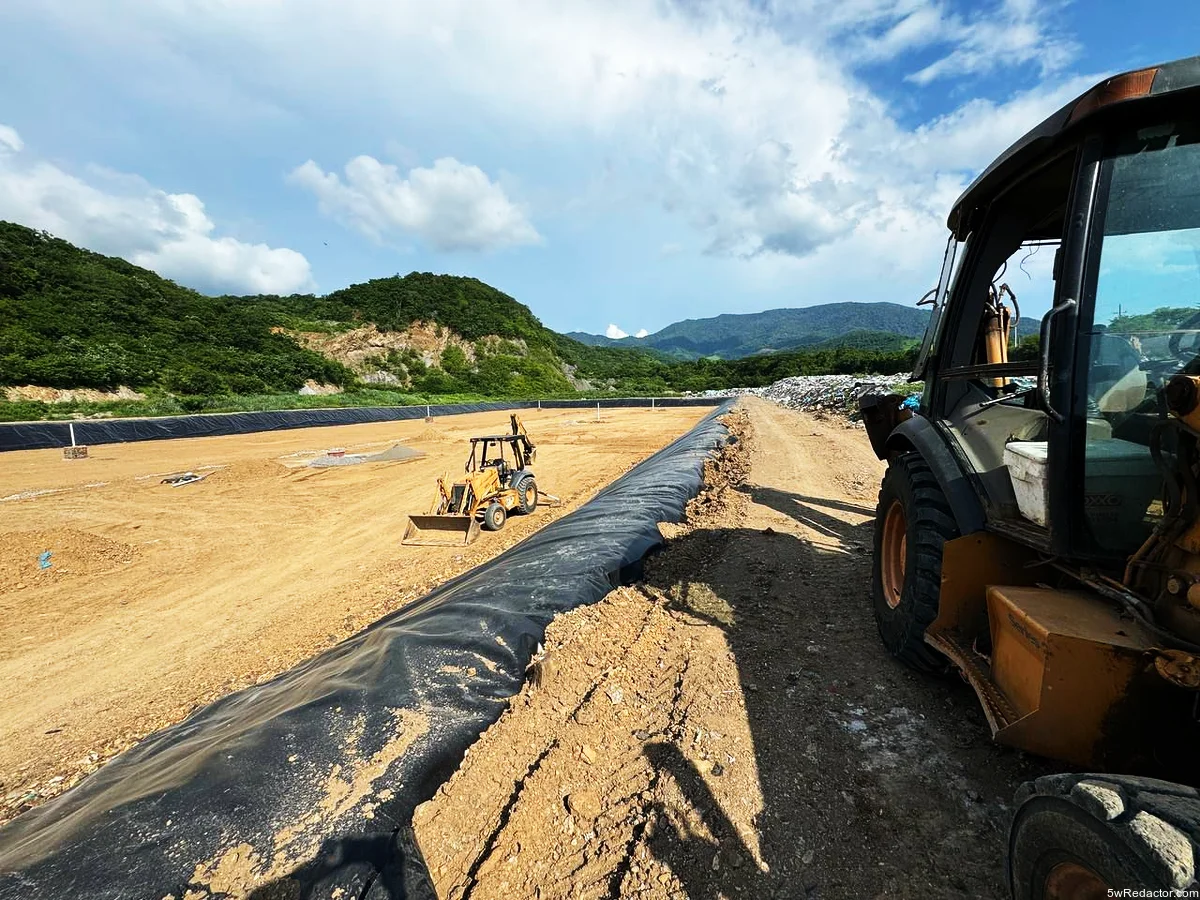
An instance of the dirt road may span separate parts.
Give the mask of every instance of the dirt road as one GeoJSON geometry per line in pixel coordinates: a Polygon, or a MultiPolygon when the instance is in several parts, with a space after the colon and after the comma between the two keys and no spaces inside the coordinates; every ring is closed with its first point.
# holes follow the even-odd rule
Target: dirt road
{"type": "Polygon", "coordinates": [[[398,546],[408,513],[427,511],[437,474],[461,472],[468,435],[506,431],[507,414],[491,413],[413,421],[95,447],[87,460],[65,461],[57,450],[0,454],[0,798],[0,820],[66,788],[113,754],[219,696],[273,676],[513,544],[586,499],[625,470],[694,425],[706,409],[606,410],[531,411],[524,419],[540,450],[536,470],[541,488],[562,497],[566,506],[512,519],[501,533],[484,535],[468,549],[398,546]],[[425,452],[422,458],[320,470],[302,465],[331,446],[371,454],[399,445],[425,452]],[[178,487],[162,484],[163,476],[189,470],[208,475],[203,481],[178,487]]]}
{"type": "Polygon", "coordinates": [[[860,429],[746,398],[741,447],[710,474],[710,492],[693,505],[691,520],[648,565],[645,582],[554,621],[539,676],[470,752],[459,771],[416,815],[415,832],[441,897],[459,900],[630,897],[683,898],[1002,897],[1004,836],[1011,797],[1019,782],[1047,772],[1046,764],[993,744],[973,694],[960,680],[917,676],[888,657],[878,642],[869,606],[871,522],[882,467],[860,429]]]}

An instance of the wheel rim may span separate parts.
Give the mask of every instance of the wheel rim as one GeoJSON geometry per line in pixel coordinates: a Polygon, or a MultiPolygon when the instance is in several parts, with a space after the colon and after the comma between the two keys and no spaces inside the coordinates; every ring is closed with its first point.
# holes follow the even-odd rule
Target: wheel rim
{"type": "Polygon", "coordinates": [[[880,563],[884,598],[888,606],[893,609],[897,608],[901,602],[907,557],[907,524],[904,508],[900,500],[895,500],[889,508],[884,521],[880,563]]]}
{"type": "Polygon", "coordinates": [[[527,486],[524,499],[525,505],[530,508],[535,507],[537,500],[537,487],[531,484],[527,486]]]}
{"type": "Polygon", "coordinates": [[[1046,900],[1098,900],[1109,896],[1110,888],[1098,875],[1088,868],[1073,862],[1064,862],[1057,865],[1051,870],[1046,879],[1043,894],[1046,900]]]}

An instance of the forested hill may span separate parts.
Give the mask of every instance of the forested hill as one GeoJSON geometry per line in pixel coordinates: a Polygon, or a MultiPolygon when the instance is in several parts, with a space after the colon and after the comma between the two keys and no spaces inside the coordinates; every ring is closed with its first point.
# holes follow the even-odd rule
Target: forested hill
{"type": "Polygon", "coordinates": [[[571,332],[570,337],[592,345],[634,347],[662,352],[678,358],[691,359],[707,356],[734,359],[765,352],[776,352],[838,342],[851,346],[901,345],[923,335],[928,316],[928,310],[886,302],[870,303],[840,302],[800,308],[778,309],[749,314],[727,314],[709,318],[680,321],[644,338],[611,339],[603,336],[571,332]],[[892,335],[891,340],[880,335],[892,335]]]}
{"type": "Polygon", "coordinates": [[[645,351],[590,348],[549,330],[523,304],[475,278],[423,273],[372,280],[320,297],[308,295],[205,296],[119,258],[102,256],[17,224],[0,222],[0,387],[16,385],[108,389],[121,385],[144,391],[185,395],[293,393],[309,381],[347,388],[358,386],[363,369],[374,368],[382,385],[425,394],[483,393],[493,395],[530,395],[570,392],[588,379],[638,379],[656,373],[661,362],[645,351]],[[311,347],[322,345],[315,337],[350,333],[367,330],[378,351],[356,370],[311,347]],[[436,329],[436,353],[414,351],[404,336],[394,340],[386,333],[403,331],[420,322],[436,329]]]}
{"type": "Polygon", "coordinates": [[[15,224],[0,222],[0,385],[40,385],[65,388],[155,387],[186,394],[206,394],[226,390],[241,393],[295,390],[307,380],[338,383],[348,377],[343,368],[271,329],[277,322],[270,308],[227,297],[209,297],[181,287],[127,261],[82,250],[62,240],[15,224]]]}
{"type": "Polygon", "coordinates": [[[209,297],[118,258],[106,257],[19,225],[0,222],[0,419],[69,415],[75,412],[143,415],[187,411],[310,405],[402,403],[454,397],[537,397],[587,392],[647,395],[763,384],[786,375],[832,372],[897,372],[912,362],[911,341],[898,348],[896,336],[860,331],[852,348],[819,341],[807,349],[725,362],[718,360],[671,361],[664,353],[640,348],[589,346],[547,329],[525,305],[475,278],[421,273],[369,281],[325,295],[209,297]],[[141,393],[118,408],[108,397],[62,400],[55,390],[112,391],[121,386],[141,393]],[[301,389],[314,395],[295,399],[301,389]]]}

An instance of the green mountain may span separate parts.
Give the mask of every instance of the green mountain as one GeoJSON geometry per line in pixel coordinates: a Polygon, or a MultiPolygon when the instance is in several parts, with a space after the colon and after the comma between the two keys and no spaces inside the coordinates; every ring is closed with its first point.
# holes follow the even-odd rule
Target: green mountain
{"type": "Polygon", "coordinates": [[[866,335],[896,335],[903,339],[916,340],[923,335],[928,318],[928,310],[888,302],[868,303],[843,302],[791,309],[778,309],[750,314],[730,314],[678,322],[644,338],[629,337],[616,340],[603,336],[572,332],[569,337],[592,346],[633,347],[661,352],[676,358],[689,359],[712,357],[735,359],[759,354],[819,346],[877,344],[886,343],[881,338],[866,335]]]}
{"type": "Polygon", "coordinates": [[[913,362],[909,338],[870,330],[808,331],[811,347],[726,361],[712,358],[670,359],[670,351],[636,346],[593,346],[549,330],[519,301],[474,278],[422,273],[373,280],[324,295],[205,296],[119,258],[106,257],[19,225],[0,222],[0,420],[89,415],[144,415],[304,406],[404,404],[456,398],[568,396],[583,391],[593,394],[652,395],[766,384],[791,374],[898,372],[913,362]],[[130,387],[118,398],[107,392],[130,387]],[[83,388],[84,396],[62,395],[83,388]]]}
{"type": "Polygon", "coordinates": [[[477,279],[424,273],[373,280],[324,295],[205,296],[118,258],[102,256],[17,224],[0,222],[0,386],[33,385],[64,389],[129,387],[143,392],[203,396],[295,392],[310,381],[349,389],[360,387],[364,370],[378,376],[372,383],[417,394],[517,396],[563,393],[620,378],[636,386],[640,378],[657,374],[661,362],[642,350],[590,348],[545,328],[525,305],[477,279]],[[324,352],[342,334],[352,346],[355,331],[370,355],[324,352]],[[418,322],[430,326],[435,353],[412,348],[422,335],[407,335],[418,322]]]}
{"type": "Polygon", "coordinates": [[[19,225],[0,222],[0,385],[30,384],[58,388],[157,387],[180,394],[243,393],[296,390],[308,380],[336,383],[346,382],[349,372],[270,328],[277,323],[267,309],[232,298],[203,296],[119,258],[105,257],[19,225]]]}

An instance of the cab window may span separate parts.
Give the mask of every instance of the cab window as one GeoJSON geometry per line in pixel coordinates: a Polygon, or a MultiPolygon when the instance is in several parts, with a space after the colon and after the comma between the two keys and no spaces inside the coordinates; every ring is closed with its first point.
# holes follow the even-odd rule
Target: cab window
{"type": "Polygon", "coordinates": [[[1177,373],[1200,374],[1200,130],[1195,122],[1162,124],[1122,135],[1113,145],[1102,174],[1106,185],[1097,214],[1103,225],[1099,257],[1093,269],[1094,299],[1089,338],[1085,409],[1076,412],[1104,425],[1103,431],[1089,427],[1084,444],[1083,516],[1093,549],[1129,555],[1143,542],[1162,515],[1162,476],[1150,453],[1157,425],[1167,417],[1161,389],[1177,373]]]}

